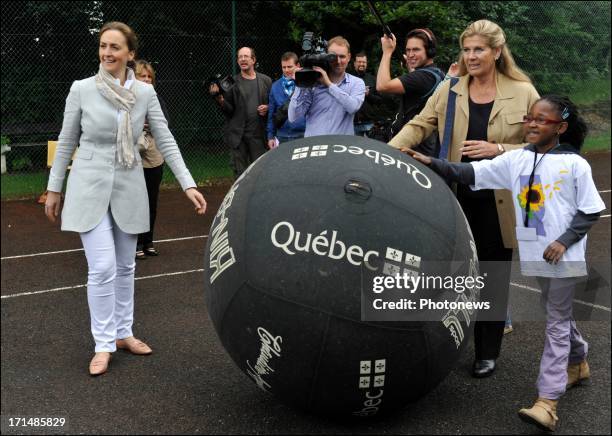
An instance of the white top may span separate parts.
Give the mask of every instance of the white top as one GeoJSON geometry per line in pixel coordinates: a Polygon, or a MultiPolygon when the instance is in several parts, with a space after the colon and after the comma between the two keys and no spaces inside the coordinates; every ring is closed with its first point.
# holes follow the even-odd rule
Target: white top
{"type": "MultiPolygon", "coordinates": [[[[605,206],[593,182],[590,165],[578,154],[558,150],[550,152],[545,155],[537,154],[537,166],[532,187],[532,197],[528,227],[536,228],[537,240],[518,240],[522,275],[529,276],[558,277],[556,278],[582,276],[587,275],[585,257],[587,237],[570,246],[557,265],[548,264],[543,258],[543,254],[548,245],[557,239],[568,229],[573,218],[578,210],[588,215],[605,210],[605,206]]],[[[508,189],[512,191],[517,225],[524,228],[526,199],[529,183],[529,179],[534,167],[534,151],[525,148],[505,153],[491,160],[485,160],[471,163],[475,172],[475,185],[470,187],[475,190],[484,189],[508,189]]]]}

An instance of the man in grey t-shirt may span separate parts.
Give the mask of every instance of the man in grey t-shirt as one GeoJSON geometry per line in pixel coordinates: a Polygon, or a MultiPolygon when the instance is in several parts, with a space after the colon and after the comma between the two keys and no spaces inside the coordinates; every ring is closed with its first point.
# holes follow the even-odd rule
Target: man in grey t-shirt
{"type": "Polygon", "coordinates": [[[266,125],[268,106],[268,97],[272,82],[271,78],[261,73],[255,71],[256,58],[254,50],[249,47],[244,47],[238,50],[237,61],[241,72],[234,77],[235,85],[227,92],[221,93],[217,85],[213,84],[209,89],[226,118],[224,129],[224,143],[228,146],[230,153],[230,162],[236,178],[240,176],[252,162],[264,154],[267,149],[266,144],[266,125]]]}

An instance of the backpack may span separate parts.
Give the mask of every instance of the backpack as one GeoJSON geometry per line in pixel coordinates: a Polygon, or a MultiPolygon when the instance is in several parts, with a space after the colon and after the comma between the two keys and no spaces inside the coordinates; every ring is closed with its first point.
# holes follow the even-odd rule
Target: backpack
{"type": "Polygon", "coordinates": [[[435,83],[430,90],[417,101],[416,104],[408,108],[403,108],[403,99],[400,109],[390,127],[390,135],[389,140],[398,133],[409,120],[408,116],[416,106],[424,106],[427,100],[435,91],[445,78],[445,73],[436,67],[425,67],[418,70],[419,71],[425,72],[433,76],[435,80],[435,83]]]}

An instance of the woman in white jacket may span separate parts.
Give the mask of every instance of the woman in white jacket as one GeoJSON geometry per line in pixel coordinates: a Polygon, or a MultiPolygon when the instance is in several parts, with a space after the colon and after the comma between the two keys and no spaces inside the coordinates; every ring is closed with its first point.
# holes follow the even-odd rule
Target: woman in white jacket
{"type": "Polygon", "coordinates": [[[133,70],[127,66],[135,57],[138,37],[130,27],[121,22],[109,22],[102,27],[99,34],[99,71],[95,76],[74,82],[67,98],[62,129],[48,184],[48,194],[45,206],[45,214],[53,223],[59,214],[61,193],[66,170],[75,149],[79,145],[67,184],[65,204],[62,213],[62,230],[80,232],[88,264],[87,290],[92,332],[95,342],[95,354],[89,366],[90,375],[100,375],[107,371],[112,354],[118,347],[139,355],[151,354],[151,348],[133,336],[134,286],[135,253],[138,234],[149,230],[149,215],[147,193],[141,161],[136,142],[142,132],[146,118],[159,149],[198,214],[205,214],[206,203],[185,165],[176,143],[168,128],[153,87],[135,79],[133,70]]]}

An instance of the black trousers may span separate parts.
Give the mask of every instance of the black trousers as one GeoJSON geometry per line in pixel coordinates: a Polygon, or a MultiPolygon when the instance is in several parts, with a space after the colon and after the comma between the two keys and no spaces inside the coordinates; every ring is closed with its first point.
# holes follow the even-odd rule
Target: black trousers
{"type": "Polygon", "coordinates": [[[480,276],[486,274],[485,287],[481,292],[485,301],[488,295],[494,295],[496,321],[476,321],[474,329],[475,356],[476,360],[487,359],[494,359],[499,358],[507,309],[512,256],[512,249],[504,248],[493,191],[473,193],[467,193],[464,189],[459,188],[458,199],[469,223],[475,240],[480,266],[480,276]],[[495,264],[486,262],[492,260],[495,264]]]}
{"type": "Polygon", "coordinates": [[[137,244],[140,249],[153,244],[153,234],[156,217],[157,206],[158,204],[159,190],[161,183],[163,174],[164,164],[160,165],[160,166],[152,168],[143,168],[146,185],[147,189],[149,205],[150,224],[150,228],[149,232],[139,234],[137,244]]]}
{"type": "Polygon", "coordinates": [[[266,152],[267,150],[264,137],[260,136],[245,134],[237,147],[230,147],[230,164],[236,179],[248,168],[248,166],[252,163],[266,152]]]}

